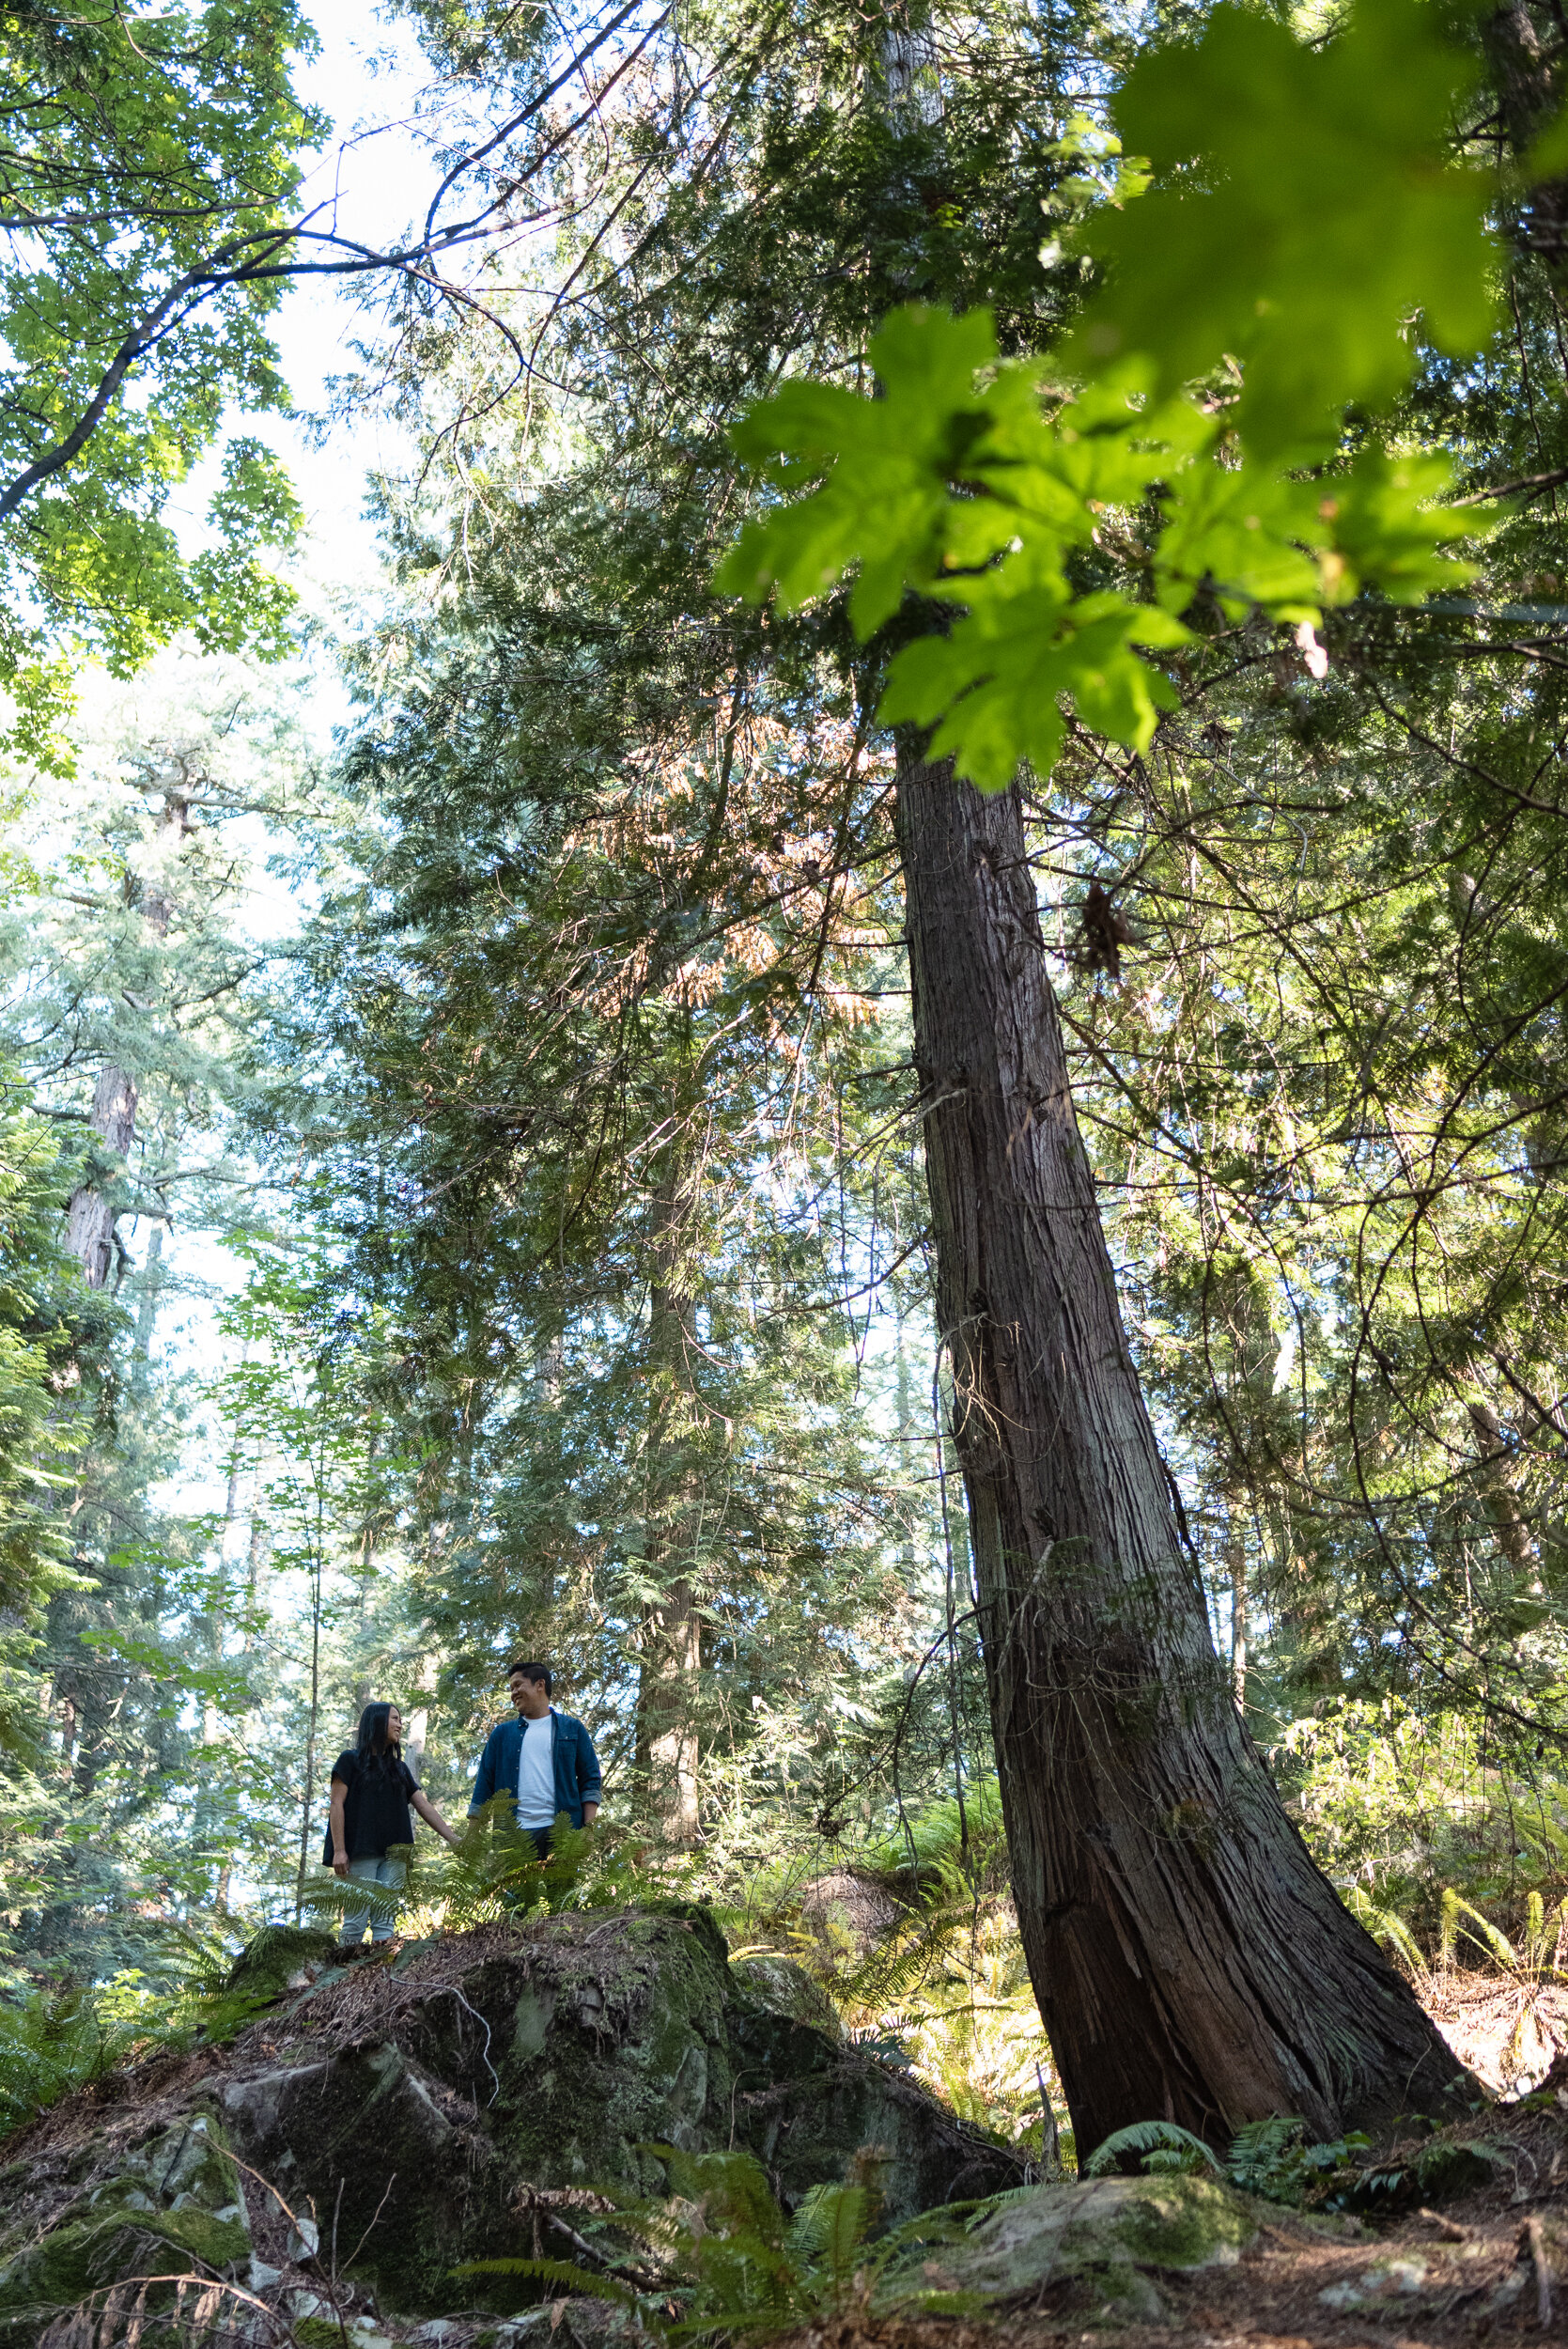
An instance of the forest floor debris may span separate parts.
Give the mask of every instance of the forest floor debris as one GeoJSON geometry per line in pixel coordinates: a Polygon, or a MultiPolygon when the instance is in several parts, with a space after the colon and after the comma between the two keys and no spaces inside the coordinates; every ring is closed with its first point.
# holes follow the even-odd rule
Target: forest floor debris
{"type": "MultiPolygon", "coordinates": [[[[1313,2224],[1285,2206],[1250,2203],[1259,2228],[1229,2263],[1157,2276],[1158,2314],[1096,2303],[1093,2287],[1057,2276],[1001,2305],[993,2320],[855,2313],[782,2339],[779,2349],[1057,2349],[1113,2335],[1129,2349],[1167,2349],[1178,2341],[1210,2349],[1359,2349],[1374,2341],[1400,2349],[1545,2340],[1568,2318],[1568,2059],[1528,2098],[1490,2104],[1439,2133],[1417,2122],[1364,2157],[1389,2186],[1365,2217],[1313,2224]],[[1450,2143],[1479,2157],[1428,2189],[1432,2153],[1450,2143]]],[[[465,2096],[433,2081],[447,2124],[473,2131],[490,2081],[479,2045],[482,2006],[496,2024],[531,1980],[566,1999],[583,2030],[636,1997],[646,1954],[615,1916],[591,1912],[526,1927],[510,1921],[395,1948],[346,1967],[327,1941],[280,1972],[277,2000],[223,2046],[160,2051],[85,2086],[11,2138],[1,2157],[11,2217],[40,2236],[69,2201],[122,2163],[125,2149],[238,2084],[406,2036],[416,2008],[453,1993],[474,2043],[465,2096]],[[598,1997],[592,2016],[580,2009],[589,1985],[598,1997]]],[[[409,2349],[604,2349],[603,2305],[575,2299],[509,2315],[464,2310],[429,2321],[389,2315],[364,2275],[351,2279],[296,2239],[282,2206],[247,2169],[252,2264],[241,2280],[260,2291],[300,2349],[324,2349],[324,2329],[344,2326],[409,2349]]],[[[661,1930],[680,1942],[707,1929],[699,1911],[668,1909],[661,1930]]]]}
{"type": "Polygon", "coordinates": [[[1421,2001],[1459,2060],[1496,2093],[1517,2095],[1544,2080],[1556,2056],[1568,2050],[1568,1987],[1529,1974],[1512,1975],[1497,1967],[1479,1968],[1436,1968],[1417,1985],[1421,2001]]]}

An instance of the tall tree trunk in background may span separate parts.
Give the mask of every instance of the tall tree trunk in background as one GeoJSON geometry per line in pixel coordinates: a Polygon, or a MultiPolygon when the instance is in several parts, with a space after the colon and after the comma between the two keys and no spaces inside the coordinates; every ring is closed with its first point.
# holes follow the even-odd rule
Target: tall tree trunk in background
{"type": "Polygon", "coordinates": [[[132,1391],[138,1395],[146,1394],[150,1377],[150,1351],[162,1282],[161,1263],[163,1242],[163,1224],[154,1221],[148,1229],[146,1256],[140,1281],[132,1359],[132,1391]]]}
{"type": "MultiPolygon", "coordinates": [[[[204,1624],[209,1664],[215,1673],[222,1663],[227,1628],[229,1550],[238,1515],[241,1467],[238,1434],[231,1444],[225,1512],[219,1537],[211,1602],[204,1624]]],[[[213,1795],[218,1750],[223,1743],[223,1719],[214,1693],[203,1697],[201,1747],[212,1756],[212,1767],[201,1770],[194,1808],[194,1837],[199,1856],[219,1832],[220,1817],[213,1795]]],[[[215,1874],[214,1907],[220,1915],[226,1914],[230,1864],[226,1855],[218,1859],[215,1874]]]]}
{"type": "MultiPolygon", "coordinates": [[[[1498,116],[1514,156],[1523,157],[1560,112],[1560,22],[1538,29],[1526,0],[1508,0],[1483,22],[1483,40],[1498,98],[1498,116]]],[[[1568,266],[1568,180],[1559,177],[1531,183],[1518,223],[1522,245],[1543,261],[1551,276],[1560,284],[1568,266]]]]}
{"type": "Polygon", "coordinates": [[[645,1612],[639,1701],[639,1732],[651,1798],[662,1831],[670,1842],[684,1845],[694,1843],[699,1831],[698,1735],[692,1714],[692,1695],[701,1668],[700,1622],[690,1578],[682,1575],[672,1579],[660,1600],[649,1603],[645,1612]]]}
{"type": "Polygon", "coordinates": [[[700,1499],[691,1494],[693,1421],[701,1406],[691,1388],[688,1326],[692,1309],[689,1227],[696,1187],[679,1136],[654,1199],[648,1349],[651,1409],[647,1436],[645,1540],[648,1571],[660,1589],[644,1603],[637,1714],[637,1763],[663,1833],[673,1843],[691,1844],[699,1835],[698,1735],[696,1719],[701,1669],[701,1622],[691,1568],[700,1499]]]}
{"type": "MultiPolygon", "coordinates": [[[[105,1191],[90,1180],[74,1191],[68,1211],[67,1244],[81,1263],[89,1287],[105,1287],[116,1254],[115,1215],[105,1191]]],[[[104,1146],[121,1159],[128,1157],[133,1138],[138,1088],[135,1079],[124,1069],[110,1063],[100,1071],[89,1119],[104,1146]]],[[[190,828],[188,785],[179,777],[165,783],[160,845],[168,859],[176,858],[190,828]]],[[[157,940],[166,941],[175,908],[166,887],[167,866],[144,894],[141,912],[157,940]]],[[[144,1291],[145,1326],[138,1316],[138,1343],[143,1348],[150,1339],[151,1320],[147,1299],[155,1295],[156,1282],[144,1291]]],[[[155,1226],[148,1255],[149,1277],[162,1249],[162,1229],[155,1226]]],[[[145,1374],[133,1373],[133,1383],[145,1384],[145,1374]]]]}
{"type": "Polygon", "coordinates": [[[1545,1598],[1534,1544],[1510,1472],[1510,1451],[1496,1411],[1483,1401],[1469,1404],[1468,1414],[1483,1464],[1477,1474],[1486,1513],[1495,1530],[1499,1547],[1516,1576],[1519,1592],[1535,1598],[1545,1598]]]}
{"type": "Polygon", "coordinates": [[[1234,1702],[1245,1719],[1248,1670],[1250,1591],[1243,1495],[1234,1492],[1227,1496],[1227,1551],[1231,1583],[1231,1676],[1234,1702]]]}
{"type": "MultiPolygon", "coordinates": [[[[80,1261],[88,1285],[99,1290],[106,1285],[115,1255],[115,1214],[105,1190],[90,1181],[78,1187],[69,1204],[66,1244],[80,1261]]],[[[92,1128],[107,1149],[122,1159],[128,1155],[133,1137],[138,1093],[135,1081],[123,1069],[110,1064],[100,1070],[90,1116],[92,1128]]]]}
{"type": "Polygon", "coordinates": [[[1413,1995],[1312,1861],[1237,1715],[1195,1574],[1179,1542],[1172,1497],[1123,1330],[1090,1167],[1079,1132],[1016,791],[987,801],[900,745],[898,805],[941,1334],[954,1368],[955,1439],[968,1490],[987,1678],[1022,1941],[1082,2150],[1132,2121],[1166,2116],[1214,2138],[1265,2114],[1298,2114],[1325,2137],[1356,2119],[1441,2108],[1458,2066],[1413,1995]]]}
{"type": "Polygon", "coordinates": [[[309,1873],[317,1764],[317,1749],[320,1704],[320,1645],[323,1613],[324,1527],[318,1507],[311,1571],[311,1639],[309,1701],[305,1747],[305,1775],[302,1799],[302,1823],[295,1900],[295,1923],[302,1922],[309,1873]]]}

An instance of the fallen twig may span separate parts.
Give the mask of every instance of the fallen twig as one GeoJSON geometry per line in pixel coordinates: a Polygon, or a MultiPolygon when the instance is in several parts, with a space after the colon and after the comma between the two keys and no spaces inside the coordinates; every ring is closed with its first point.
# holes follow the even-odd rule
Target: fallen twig
{"type": "Polygon", "coordinates": [[[1550,2325],[1552,2317],[1552,2278],[1542,2222],[1538,2217],[1531,2215],[1524,2223],[1522,2233],[1535,2269],[1538,2321],[1544,2329],[1550,2325]]]}
{"type": "Polygon", "coordinates": [[[1468,2231],[1455,2221],[1428,2208],[1421,2207],[1417,2214],[1421,2219],[1436,2227],[1449,2239],[1456,2241],[1468,2241],[1468,2231]]]}

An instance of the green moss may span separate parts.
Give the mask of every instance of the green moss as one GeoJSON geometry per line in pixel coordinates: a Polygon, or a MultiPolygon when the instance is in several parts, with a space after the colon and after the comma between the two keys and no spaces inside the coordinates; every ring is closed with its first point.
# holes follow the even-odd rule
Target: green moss
{"type": "Polygon", "coordinates": [[[291,2327],[293,2340],[303,2349],[342,2349],[343,2333],[337,2323],[318,2316],[310,2316],[295,2321],[291,2327]]]}
{"type": "Polygon", "coordinates": [[[1143,2271],[1181,2271],[1234,2263],[1257,2231],[1257,2216],[1248,2201],[1217,2182],[1195,2176],[1112,2178],[1073,2186],[1046,2186],[998,2209],[961,2244],[944,2251],[943,2265],[953,2271],[957,2288],[993,2304],[1052,2283],[1078,2286],[1078,2297],[1090,2310],[1106,2307],[1126,2318],[1146,2315],[1158,2300],[1143,2271]]]}
{"type": "Polygon", "coordinates": [[[662,2167],[641,2148],[654,2139],[696,2143],[706,2113],[727,2107],[734,2080],[728,2029],[729,1988],[725,1945],[707,1910],[675,1903],[665,1908],[630,1917],[616,1942],[604,1951],[573,1952],[521,1995],[498,2123],[509,2167],[541,2186],[620,2186],[638,2192],[660,2190],[662,2167]]]}
{"type": "Polygon", "coordinates": [[[1218,2182],[1196,2175],[1173,2175],[1164,2178],[1126,2181],[1138,2190],[1128,2198],[1115,2231],[1132,2259],[1141,2264],[1174,2270],[1232,2263],[1257,2230],[1247,2204],[1218,2182]]]}
{"type": "Polygon", "coordinates": [[[1158,2324],[1167,2314],[1163,2300],[1149,2278],[1131,2264],[1120,2266],[1112,2265],[1094,2271],[1093,2281],[1094,2301],[1093,2320],[1118,2326],[1135,2323],[1158,2324]]]}
{"type": "Polygon", "coordinates": [[[23,2339],[50,2316],[125,2277],[229,2269],[247,2259],[251,2246],[235,2169],[213,2115],[197,2114],[126,2151],[112,2173],[68,2203],[54,2225],[0,2268],[0,2331],[23,2339]]]}
{"type": "Polygon", "coordinates": [[[836,2042],[843,2036],[840,2019],[826,1993],[800,1964],[781,1953],[769,1952],[730,1962],[730,1979],[737,2002],[748,2018],[764,2016],[786,2019],[815,2029],[836,2042]]]}
{"type": "Polygon", "coordinates": [[[127,2275],[172,2275],[189,2271],[194,2264],[221,2271],[247,2258],[251,2240],[242,2221],[223,2222],[200,2211],[166,2212],[116,2208],[101,2218],[84,2219],[53,2229],[0,2271],[0,2323],[8,2323],[40,2307],[54,2310],[71,2307],[91,2293],[127,2275]]]}

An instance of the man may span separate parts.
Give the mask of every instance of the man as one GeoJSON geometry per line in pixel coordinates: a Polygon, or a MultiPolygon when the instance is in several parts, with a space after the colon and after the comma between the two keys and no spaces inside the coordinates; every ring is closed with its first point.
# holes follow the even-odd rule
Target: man
{"type": "Polygon", "coordinates": [[[499,1794],[511,1798],[518,1828],[531,1836],[541,1862],[550,1856],[552,1828],[563,1812],[576,1829],[591,1825],[600,1807],[603,1781],[592,1743],[584,1724],[551,1704],[552,1672],[542,1661],[520,1660],[509,1666],[508,1686],[519,1719],[498,1724],[489,1737],[478,1766],[468,1814],[476,1816],[499,1794]]]}

